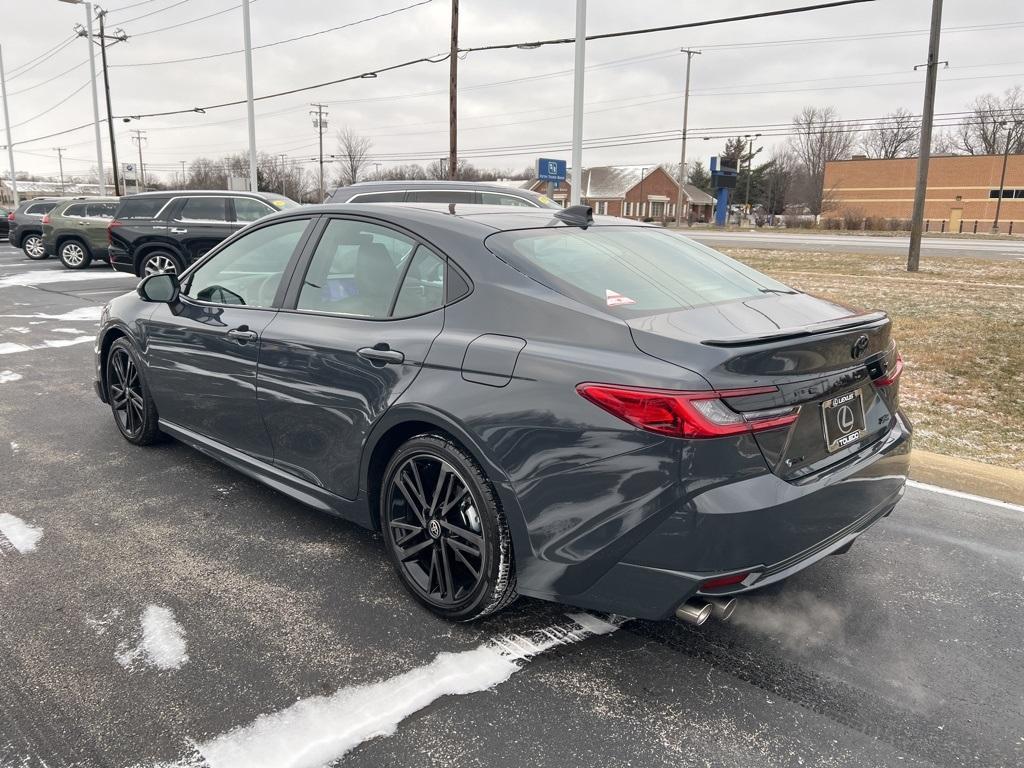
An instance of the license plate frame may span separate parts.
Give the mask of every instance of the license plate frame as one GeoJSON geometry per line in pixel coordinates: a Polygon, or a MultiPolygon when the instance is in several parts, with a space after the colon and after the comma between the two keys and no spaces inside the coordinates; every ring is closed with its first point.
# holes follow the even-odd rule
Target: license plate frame
{"type": "Polygon", "coordinates": [[[866,419],[864,409],[862,390],[857,389],[828,399],[821,404],[821,413],[822,425],[827,453],[831,454],[858,442],[866,436],[866,419]]]}

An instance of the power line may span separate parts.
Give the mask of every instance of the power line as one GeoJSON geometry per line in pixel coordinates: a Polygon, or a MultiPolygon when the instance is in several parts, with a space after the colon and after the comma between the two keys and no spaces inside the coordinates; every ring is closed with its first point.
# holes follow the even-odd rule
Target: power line
{"type": "MultiPolygon", "coordinates": [[[[176,29],[222,15],[229,12],[236,10],[242,7],[240,3],[219,11],[178,23],[155,29],[134,33],[133,37],[139,37],[176,29]]],[[[251,3],[258,2],[258,0],[251,0],[251,3]]]]}
{"type": "Polygon", "coordinates": [[[8,97],[21,94],[31,91],[48,84],[53,81],[60,78],[74,70],[86,65],[89,63],[89,59],[87,58],[66,70],[45,80],[17,91],[12,92],[8,94],[8,97]]]}
{"type": "MultiPolygon", "coordinates": [[[[253,46],[251,50],[260,50],[325,34],[394,15],[432,2],[432,0],[420,0],[413,4],[333,27],[261,45],[253,46]]],[[[194,57],[145,62],[131,62],[113,66],[118,68],[155,66],[207,60],[244,53],[244,49],[238,49],[194,57]]],[[[233,10],[237,6],[227,10],[233,10]]]]}
{"type": "Polygon", "coordinates": [[[29,118],[11,126],[12,129],[23,126],[40,118],[48,114],[59,107],[63,105],[71,98],[91,84],[91,78],[54,104],[43,111],[29,118]]]}
{"type": "Polygon", "coordinates": [[[116,22],[121,25],[130,23],[150,16],[159,14],[167,11],[192,1],[193,0],[177,0],[177,1],[166,7],[144,13],[138,16],[123,20],[116,22]]]}
{"type": "Polygon", "coordinates": [[[7,78],[8,82],[22,76],[55,56],[74,42],[77,35],[75,35],[60,44],[46,54],[42,54],[24,65],[14,74],[9,75],[7,78]]]}

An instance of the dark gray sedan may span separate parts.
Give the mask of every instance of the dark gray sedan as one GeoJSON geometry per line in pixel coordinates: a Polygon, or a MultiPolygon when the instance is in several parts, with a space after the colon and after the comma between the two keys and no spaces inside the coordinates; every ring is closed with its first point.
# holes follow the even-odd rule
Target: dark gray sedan
{"type": "Polygon", "coordinates": [[[180,276],[153,275],[106,307],[96,345],[96,389],[126,440],[142,446],[168,434],[317,509],[381,531],[387,552],[412,596],[446,618],[467,620],[501,609],[518,594],[652,620],[676,616],[695,623],[731,612],[734,595],[775,582],[849,546],[867,527],[892,510],[904,492],[911,440],[911,425],[897,406],[901,361],[884,312],[861,312],[804,294],[670,231],[590,214],[590,208],[546,209],[376,204],[310,206],[269,217],[232,236],[180,276]]]}

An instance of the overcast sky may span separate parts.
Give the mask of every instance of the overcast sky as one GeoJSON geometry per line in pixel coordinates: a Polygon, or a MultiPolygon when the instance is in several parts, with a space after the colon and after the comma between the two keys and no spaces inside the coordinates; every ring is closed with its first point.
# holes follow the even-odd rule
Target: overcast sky
{"type": "MultiPolygon", "coordinates": [[[[864,4],[797,15],[591,42],[587,47],[585,139],[594,143],[637,142],[636,135],[680,129],[684,65],[681,45],[704,50],[693,63],[689,157],[706,158],[721,151],[725,139],[702,140],[701,133],[769,131],[742,127],[787,124],[804,105],[835,105],[843,118],[869,118],[903,106],[918,114],[921,108],[923,75],[912,68],[925,60],[931,0],[878,0],[864,4]]],[[[241,9],[191,23],[185,23],[237,5],[240,0],[108,0],[109,27],[123,27],[130,39],[109,50],[114,115],[134,115],[244,99],[244,56],[235,54],[198,61],[142,66],[147,63],[217,54],[242,48],[241,9]]],[[[258,149],[306,160],[316,155],[316,134],[308,112],[312,101],[328,103],[329,125],[324,152],[336,151],[335,129],[345,125],[372,139],[374,160],[385,165],[440,157],[447,153],[448,63],[419,65],[361,80],[256,103],[258,149]]],[[[573,45],[473,53],[459,63],[460,151],[479,167],[523,168],[540,155],[567,158],[571,124],[573,45]]],[[[52,0],[0,0],[0,31],[15,143],[91,121],[87,42],[76,40],[31,70],[17,69],[69,38],[85,9],[52,0]]],[[[448,50],[450,0],[433,0],[386,18],[253,52],[256,96],[308,85],[448,50]]],[[[939,78],[937,113],[962,111],[980,93],[1001,92],[1024,80],[1024,9],[1020,0],[946,0],[941,58],[950,62],[939,78]]],[[[146,130],[145,163],[166,177],[182,161],[245,150],[247,141],[244,105],[173,117],[156,117],[115,125],[121,162],[138,158],[128,130],[146,130]]],[[[575,0],[462,0],[460,40],[462,47],[573,36],[575,0]]],[[[588,34],[671,24],[810,4],[812,0],[588,0],[588,34]]],[[[252,0],[252,43],[257,46],[330,28],[414,4],[418,0],[252,0]]],[[[56,173],[56,146],[66,147],[65,173],[83,173],[96,164],[91,128],[21,146],[15,157],[18,171],[56,173]]],[[[584,164],[651,164],[679,159],[678,133],[666,141],[584,150],[584,164]]],[[[784,137],[763,137],[766,153],[784,137]]]]}

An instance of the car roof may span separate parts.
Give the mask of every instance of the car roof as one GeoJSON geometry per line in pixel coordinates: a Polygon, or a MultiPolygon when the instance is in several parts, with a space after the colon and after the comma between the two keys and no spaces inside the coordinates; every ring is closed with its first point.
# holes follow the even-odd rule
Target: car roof
{"type": "Polygon", "coordinates": [[[497,184],[492,183],[458,180],[380,180],[378,181],[364,181],[345,186],[338,187],[331,191],[331,195],[342,190],[349,190],[361,192],[376,190],[401,189],[440,189],[473,190],[516,194],[526,197],[535,197],[537,193],[522,187],[497,184]]]}
{"type": "Polygon", "coordinates": [[[268,192],[256,192],[233,190],[164,190],[139,193],[121,198],[123,200],[145,198],[180,197],[187,196],[193,197],[208,196],[240,196],[255,197],[263,200],[280,199],[282,195],[268,192]]]}

